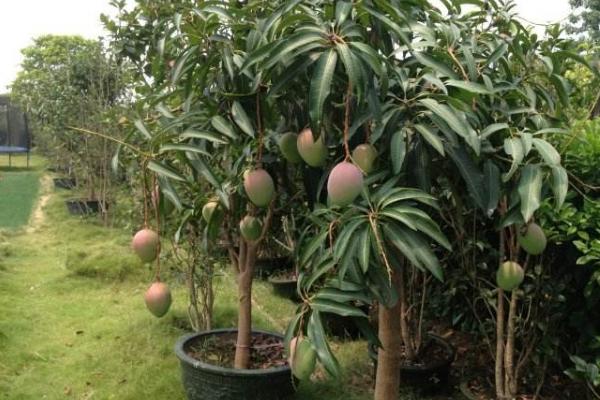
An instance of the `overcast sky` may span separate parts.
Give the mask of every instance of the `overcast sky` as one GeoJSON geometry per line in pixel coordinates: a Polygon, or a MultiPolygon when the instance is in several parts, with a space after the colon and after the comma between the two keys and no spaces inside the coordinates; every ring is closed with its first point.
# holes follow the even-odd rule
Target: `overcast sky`
{"type": "MultiPolygon", "coordinates": [[[[22,58],[19,50],[31,44],[31,38],[44,34],[78,34],[88,38],[96,38],[104,34],[99,18],[100,13],[112,14],[114,9],[108,4],[110,0],[14,0],[2,2],[0,14],[0,93],[4,92],[6,88],[14,79],[22,58]]],[[[519,14],[526,19],[536,23],[556,22],[565,18],[569,12],[568,0],[517,0],[519,14]]]]}

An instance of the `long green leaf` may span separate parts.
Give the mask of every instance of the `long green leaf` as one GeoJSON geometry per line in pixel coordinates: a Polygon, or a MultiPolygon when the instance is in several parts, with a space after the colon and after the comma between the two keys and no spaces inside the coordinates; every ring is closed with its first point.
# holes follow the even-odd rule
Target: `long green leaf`
{"type": "Polygon", "coordinates": [[[169,151],[189,152],[196,153],[206,156],[211,156],[208,152],[203,149],[193,145],[189,144],[164,144],[159,149],[159,155],[169,151]]]}
{"type": "Polygon", "coordinates": [[[518,191],[521,203],[521,214],[525,221],[529,221],[535,212],[540,206],[543,175],[539,165],[532,165],[530,164],[523,167],[521,174],[521,178],[519,182],[518,191]]]}
{"type": "Polygon", "coordinates": [[[546,141],[542,139],[534,138],[533,140],[533,144],[536,149],[547,165],[551,167],[558,166],[560,165],[561,159],[560,155],[552,145],[546,141]]]}
{"type": "Polygon", "coordinates": [[[320,362],[331,376],[336,377],[340,376],[340,368],[338,363],[332,353],[328,344],[319,311],[313,310],[309,319],[307,329],[307,333],[309,338],[313,344],[318,356],[320,362]]]}
{"type": "Polygon", "coordinates": [[[428,127],[417,123],[414,127],[421,135],[440,155],[445,156],[444,146],[442,140],[428,127]]]}
{"type": "Polygon", "coordinates": [[[512,157],[512,161],[510,169],[507,173],[503,175],[503,181],[508,182],[517,171],[519,166],[523,160],[524,156],[523,146],[520,140],[516,138],[507,138],[504,142],[504,152],[512,157]]]}
{"type": "Polygon", "coordinates": [[[568,190],[568,176],[567,172],[563,167],[559,166],[552,166],[552,172],[553,178],[552,187],[555,198],[556,207],[559,208],[564,204],[568,190]]]}
{"type": "Polygon", "coordinates": [[[407,152],[406,149],[404,130],[400,130],[393,134],[391,141],[390,148],[391,159],[392,165],[392,170],[395,175],[398,175],[401,171],[407,152]]]}
{"type": "Polygon", "coordinates": [[[333,313],[342,316],[348,317],[352,316],[357,317],[368,317],[360,308],[350,305],[332,300],[315,297],[311,303],[311,308],[320,312],[333,313]]]}
{"type": "Polygon", "coordinates": [[[186,179],[173,168],[165,164],[154,160],[148,161],[147,167],[158,174],[175,180],[185,182],[186,179]]]}
{"type": "Polygon", "coordinates": [[[475,94],[491,94],[491,92],[484,86],[480,84],[473,82],[465,81],[450,79],[445,82],[446,85],[462,89],[475,94]]]}
{"type": "Polygon", "coordinates": [[[232,117],[235,122],[242,131],[248,135],[253,138],[255,137],[255,133],[254,128],[250,119],[245,111],[239,102],[234,101],[232,105],[231,111],[232,117]]]}
{"type": "Polygon", "coordinates": [[[320,132],[323,119],[323,107],[326,99],[329,95],[332,83],[334,73],[337,61],[337,53],[334,49],[330,49],[321,55],[318,61],[313,75],[311,81],[309,93],[309,114],[311,122],[312,131],[316,133],[320,132]]]}
{"type": "Polygon", "coordinates": [[[222,137],[212,132],[203,131],[187,130],[178,137],[183,140],[184,139],[202,139],[211,142],[219,144],[224,144],[228,142],[222,139],[222,137]]]}
{"type": "Polygon", "coordinates": [[[226,119],[219,115],[211,117],[211,125],[219,132],[232,139],[233,140],[237,140],[238,136],[233,127],[226,119]]]}

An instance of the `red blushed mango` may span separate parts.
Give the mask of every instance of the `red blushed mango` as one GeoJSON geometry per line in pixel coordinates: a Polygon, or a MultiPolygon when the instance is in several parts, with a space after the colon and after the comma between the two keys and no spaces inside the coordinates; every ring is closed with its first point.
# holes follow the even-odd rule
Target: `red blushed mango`
{"type": "Polygon", "coordinates": [[[251,202],[260,207],[266,207],[271,201],[274,194],[274,182],[270,175],[263,169],[256,169],[254,170],[249,170],[244,173],[244,187],[247,195],[251,202]]]}
{"type": "Polygon", "coordinates": [[[149,311],[155,316],[160,318],[166,314],[170,307],[172,301],[171,294],[170,290],[166,284],[162,282],[155,282],[149,287],[144,296],[145,303],[149,311]]]}
{"type": "Polygon", "coordinates": [[[134,251],[142,261],[147,263],[151,262],[155,260],[158,254],[159,248],[159,238],[158,234],[154,231],[146,228],[139,231],[134,235],[131,246],[134,251]]]}
{"type": "Polygon", "coordinates": [[[364,182],[362,173],[358,167],[351,163],[345,161],[336,165],[332,170],[328,179],[327,188],[331,204],[341,206],[345,206],[353,202],[356,197],[360,194],[364,182]]]}

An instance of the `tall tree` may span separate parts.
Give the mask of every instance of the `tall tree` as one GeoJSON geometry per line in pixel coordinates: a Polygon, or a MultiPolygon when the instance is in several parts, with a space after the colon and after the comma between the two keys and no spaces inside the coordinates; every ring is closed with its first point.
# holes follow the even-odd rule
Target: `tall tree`
{"type": "Polygon", "coordinates": [[[569,4],[572,6],[573,11],[569,18],[570,22],[567,28],[570,33],[581,33],[589,35],[590,39],[596,41],[600,40],[600,0],[569,0],[569,4]]]}

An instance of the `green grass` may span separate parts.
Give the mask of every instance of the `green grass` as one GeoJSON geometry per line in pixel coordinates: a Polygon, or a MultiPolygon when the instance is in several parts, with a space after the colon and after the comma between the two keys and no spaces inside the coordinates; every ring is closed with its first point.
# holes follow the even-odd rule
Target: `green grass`
{"type": "MultiPolygon", "coordinates": [[[[69,192],[53,192],[44,210],[45,217],[34,230],[0,231],[0,399],[136,399],[184,399],[179,365],[172,349],[176,339],[187,331],[186,288],[175,279],[168,279],[174,298],[173,306],[165,317],[156,320],[145,308],[142,295],[152,280],[153,272],[130,255],[129,247],[130,236],[121,230],[101,227],[93,218],[77,218],[68,216],[64,204],[69,192]]],[[[372,368],[367,355],[365,341],[343,343],[333,342],[332,348],[338,356],[344,372],[340,380],[328,379],[320,369],[313,376],[311,382],[301,384],[296,399],[363,400],[372,398],[372,368]]],[[[292,302],[275,297],[267,283],[256,280],[253,293],[253,317],[255,327],[282,332],[296,307],[292,302]]],[[[215,327],[236,326],[236,293],[234,280],[229,270],[223,270],[215,282],[217,297],[215,308],[215,327]]],[[[405,394],[402,399],[416,399],[413,395],[405,394]]]]}
{"type": "Polygon", "coordinates": [[[25,225],[28,221],[39,187],[39,181],[42,164],[39,158],[34,157],[30,168],[26,168],[26,158],[23,156],[13,157],[11,169],[8,166],[8,155],[0,155],[0,229],[15,229],[25,225]]]}
{"type": "MultiPolygon", "coordinates": [[[[67,216],[63,201],[70,193],[55,192],[45,208],[45,219],[33,233],[22,231],[0,233],[0,399],[61,399],[67,397],[79,399],[184,399],[178,362],[173,352],[174,341],[186,331],[186,289],[174,280],[170,282],[174,297],[173,307],[165,317],[156,320],[145,308],[142,295],[152,279],[152,272],[129,254],[129,236],[123,231],[101,227],[92,220],[67,216]]],[[[370,398],[369,390],[370,370],[364,343],[358,342],[350,344],[333,344],[347,373],[342,381],[327,380],[320,371],[315,375],[313,383],[301,385],[297,399],[332,399],[361,400],[370,398]]],[[[264,282],[257,281],[254,288],[254,326],[281,332],[295,309],[294,303],[273,296],[270,287],[264,282]]],[[[234,327],[236,319],[236,298],[234,281],[229,271],[225,270],[215,282],[218,296],[215,311],[215,324],[219,327],[234,327]]]]}

